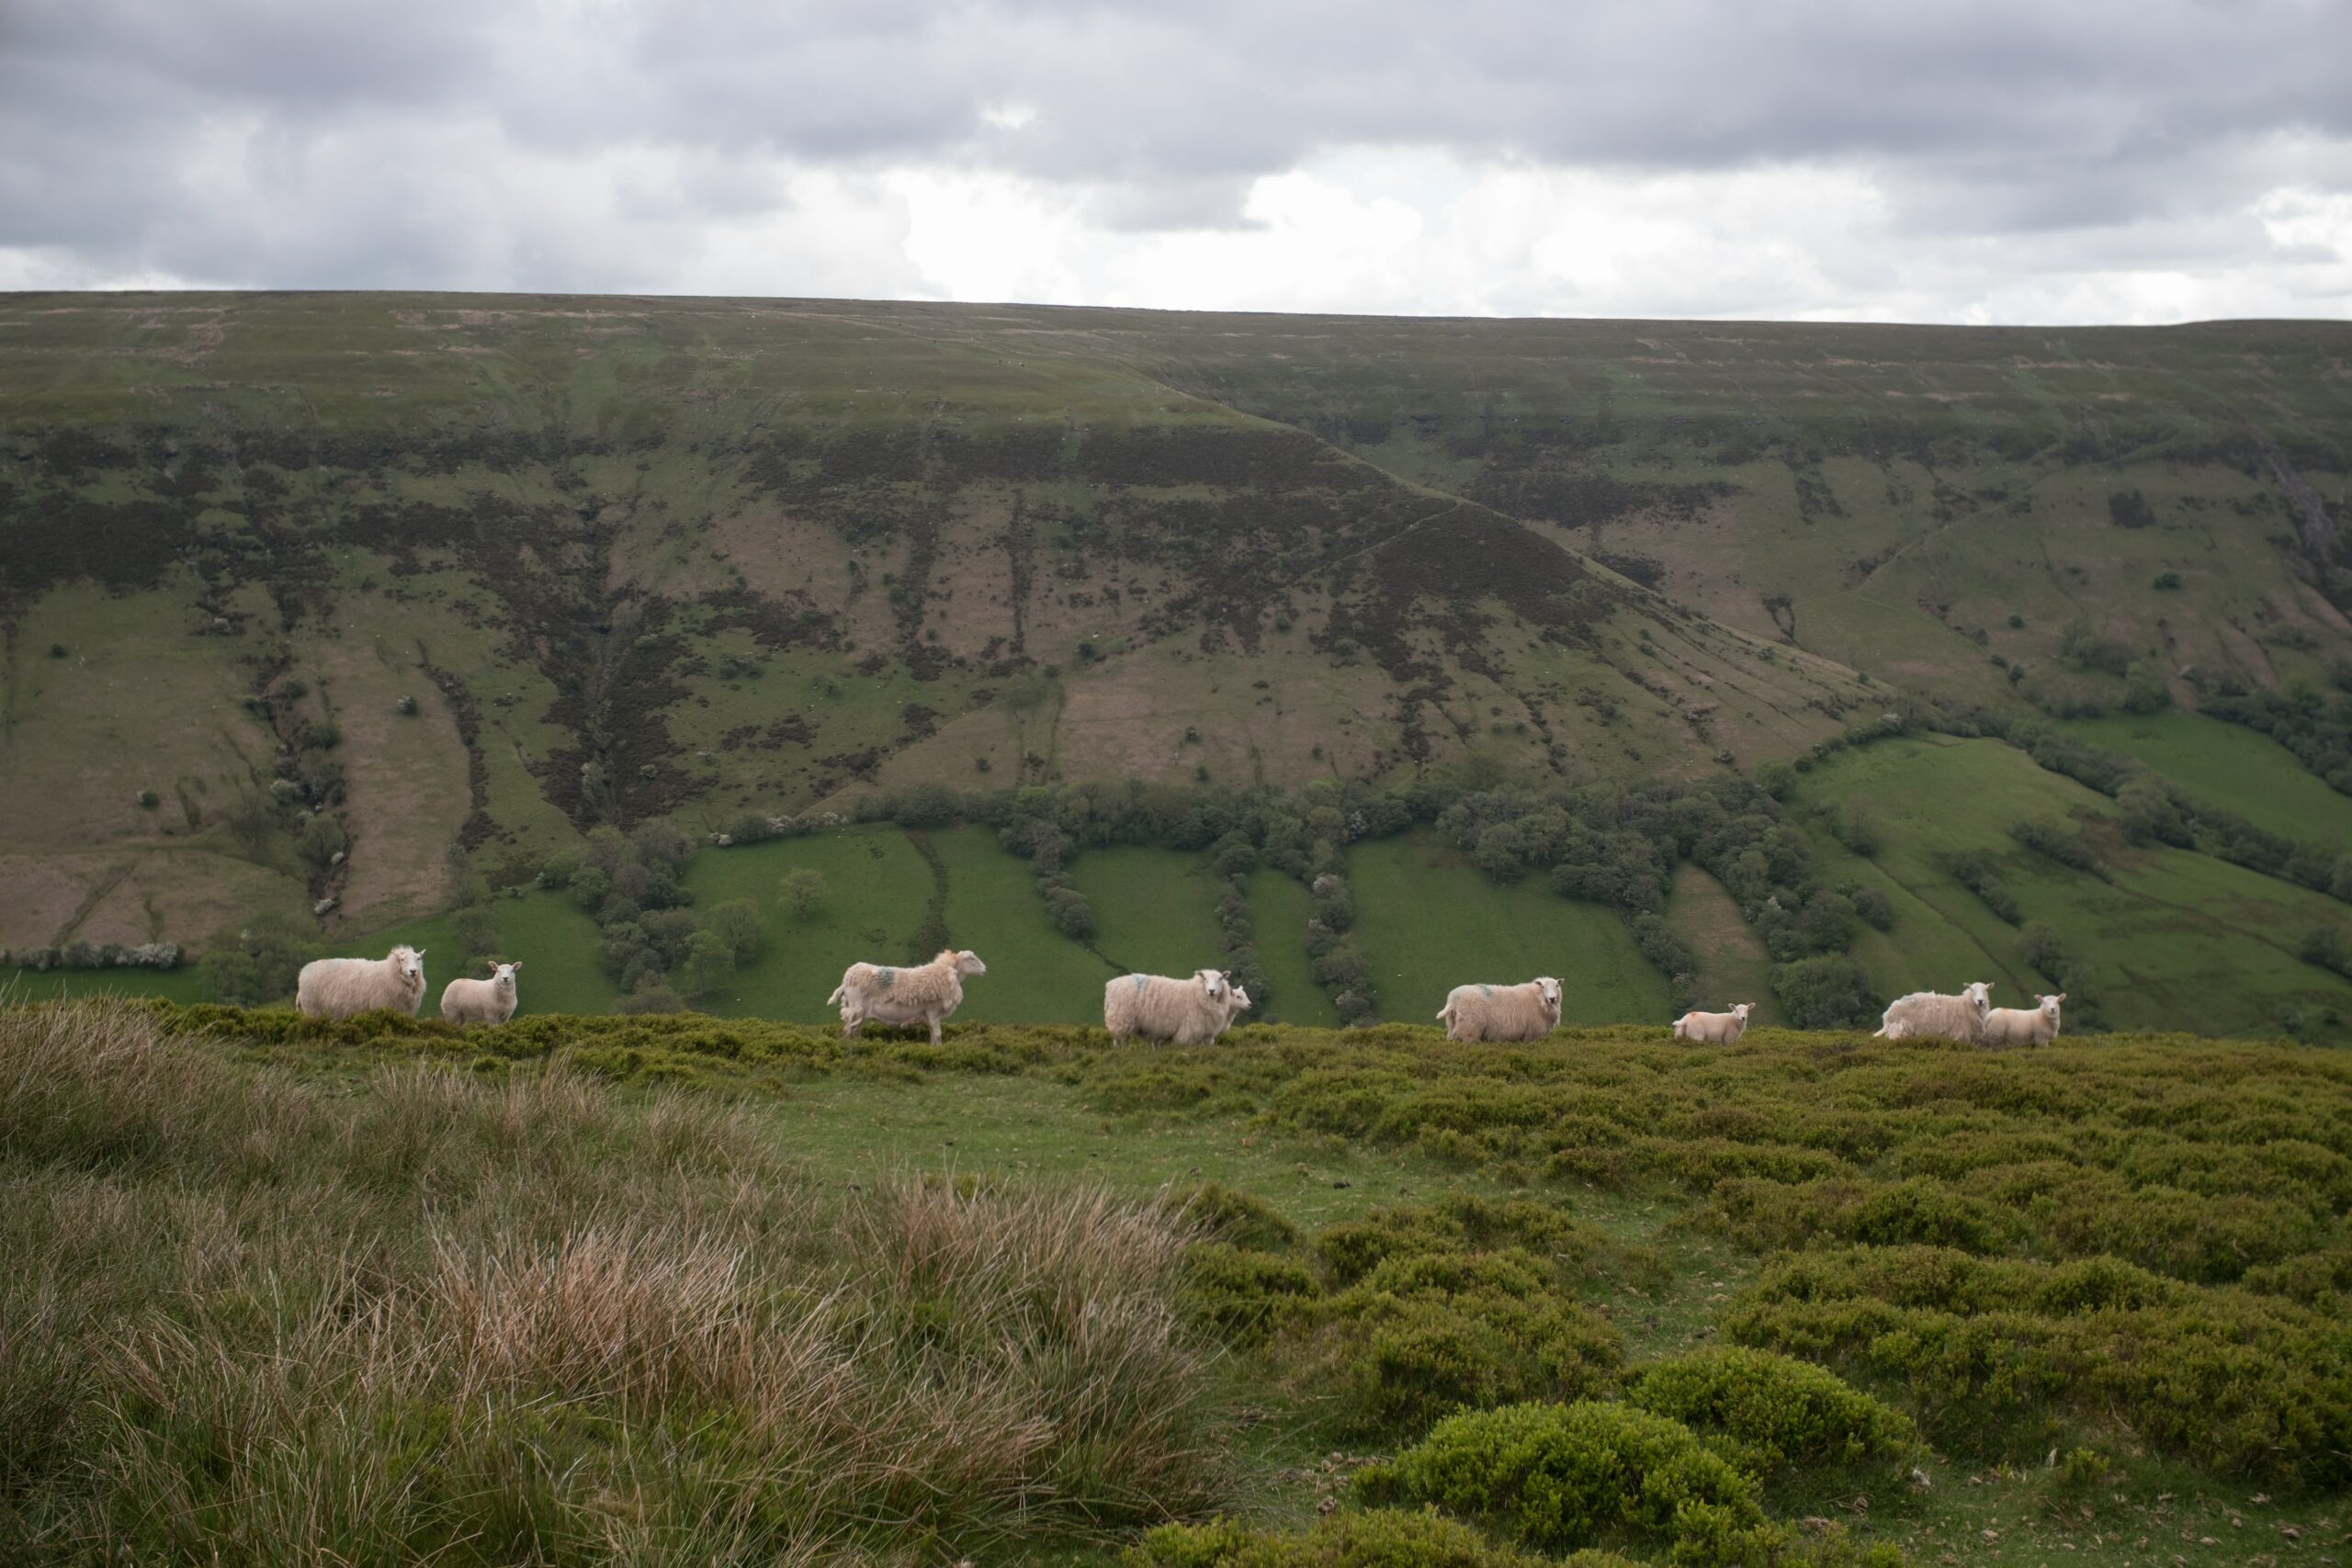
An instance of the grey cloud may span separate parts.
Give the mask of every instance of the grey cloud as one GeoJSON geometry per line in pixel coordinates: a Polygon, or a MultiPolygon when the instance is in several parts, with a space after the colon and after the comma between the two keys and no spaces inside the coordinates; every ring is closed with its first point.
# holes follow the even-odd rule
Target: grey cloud
{"type": "Polygon", "coordinates": [[[1333,149],[1397,147],[1642,170],[1735,168],[1784,160],[1860,160],[1878,171],[1905,226],[1919,232],[1996,234],[2143,226],[2244,204],[2259,150],[2292,134],[2351,138],[2352,6],[2271,0],[1992,0],[1891,5],[1880,0],[1617,0],[1577,6],[1537,0],[1060,3],[1056,0],[509,6],[475,0],[323,5],[286,0],[0,0],[0,244],[64,246],[95,265],[149,265],[224,282],[352,283],[478,275],[540,247],[469,232],[500,221],[501,187],[451,130],[481,124],[480,150],[562,163],[665,149],[684,170],[673,187],[627,193],[625,218],[665,226],[780,209],[774,159],[860,170],[912,161],[1062,181],[1113,231],[1234,226],[1250,181],[1333,149]],[[232,181],[187,169],[186,150],[209,137],[243,149],[251,164],[232,181]],[[988,110],[1012,104],[1035,116],[1018,130],[989,122],[988,110]]]}

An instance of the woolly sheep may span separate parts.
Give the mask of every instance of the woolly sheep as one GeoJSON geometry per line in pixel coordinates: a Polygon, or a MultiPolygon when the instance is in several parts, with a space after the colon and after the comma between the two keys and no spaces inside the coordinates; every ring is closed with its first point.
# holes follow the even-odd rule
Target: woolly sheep
{"type": "Polygon", "coordinates": [[[1138,974],[1124,976],[1105,983],[1103,1021],[1116,1043],[1124,1044],[1138,1033],[1150,1040],[1185,1045],[1212,1043],[1250,1003],[1245,991],[1232,985],[1226,972],[1203,968],[1185,979],[1138,974]]]}
{"type": "Polygon", "coordinates": [[[513,1016],[517,1003],[515,976],[521,966],[521,962],[492,964],[492,974],[491,979],[455,978],[445,987],[440,1005],[443,1020],[462,1025],[472,1022],[503,1023],[513,1016]]]}
{"type": "Polygon", "coordinates": [[[1540,977],[1519,985],[1466,985],[1453,988],[1437,1017],[1453,1041],[1521,1041],[1541,1039],[1560,1022],[1562,987],[1559,978],[1540,977]]]}
{"type": "Polygon", "coordinates": [[[859,963],[850,965],[827,1005],[840,1007],[845,1038],[858,1034],[866,1021],[897,1025],[927,1022],[934,1047],[942,1042],[942,1023],[955,1012],[963,999],[963,978],[986,974],[986,966],[974,952],[944,950],[925,965],[902,967],[859,963]]]}
{"type": "Polygon", "coordinates": [[[424,951],[399,944],[383,959],[328,958],[305,964],[298,978],[297,1007],[304,1016],[345,1019],[373,1009],[387,1009],[415,1015],[424,996],[424,951]]]}
{"type": "Polygon", "coordinates": [[[1894,1040],[1916,1037],[1942,1037],[1971,1043],[1982,1042],[1992,982],[1972,982],[1956,996],[1938,993],[1914,993],[1896,999],[1884,1011],[1881,1027],[1874,1036],[1894,1040]]]}
{"type": "Polygon", "coordinates": [[[1673,1024],[1675,1039],[1694,1043],[1724,1044],[1735,1043],[1743,1034],[1754,1004],[1745,1002],[1736,1005],[1729,1013],[1688,1012],[1673,1024]]]}
{"type": "Polygon", "coordinates": [[[2065,993],[2040,996],[2034,1009],[1991,1009],[1984,1017],[1982,1040],[1984,1045],[2047,1044],[2060,1032],[2060,1004],[2065,999],[2065,993]]]}

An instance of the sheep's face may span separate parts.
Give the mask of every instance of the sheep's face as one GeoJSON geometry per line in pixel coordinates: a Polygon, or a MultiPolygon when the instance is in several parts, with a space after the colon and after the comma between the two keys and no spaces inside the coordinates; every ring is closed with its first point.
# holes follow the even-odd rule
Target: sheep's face
{"type": "Polygon", "coordinates": [[[1236,1011],[1244,1011],[1250,1010],[1252,1004],[1246,989],[1238,986],[1233,986],[1230,992],[1232,1006],[1236,1011]]]}
{"type": "Polygon", "coordinates": [[[519,962],[510,964],[492,964],[492,983],[503,988],[512,989],[515,982],[515,976],[521,965],[519,962]]]}
{"type": "Polygon", "coordinates": [[[968,976],[986,974],[986,965],[974,952],[967,950],[956,953],[955,966],[957,973],[968,976]]]}
{"type": "Polygon", "coordinates": [[[2059,1021],[2061,1006],[2064,998],[2064,993],[2042,996],[2038,998],[2038,1011],[2054,1025],[2059,1021]]]}
{"type": "Polygon", "coordinates": [[[1550,1013],[1558,1014],[1562,1002],[1562,981],[1553,977],[1539,977],[1536,982],[1543,1005],[1550,1013]]]}
{"type": "Polygon", "coordinates": [[[1992,982],[1973,982],[1964,987],[1961,994],[1963,998],[1970,1001],[1980,1014],[1988,1010],[1990,1006],[1989,998],[1992,982]]]}
{"type": "Polygon", "coordinates": [[[1201,987],[1207,999],[1213,1003],[1221,1003],[1225,998],[1228,989],[1227,978],[1222,972],[1212,969],[1204,969],[1195,972],[1194,979],[1201,987]]]}
{"type": "Polygon", "coordinates": [[[1736,1004],[1732,1010],[1744,1025],[1755,1004],[1748,1002],[1736,1004]]]}
{"type": "Polygon", "coordinates": [[[404,982],[413,985],[422,984],[424,978],[423,950],[413,950],[403,947],[395,949],[390,956],[395,971],[404,982]]]}

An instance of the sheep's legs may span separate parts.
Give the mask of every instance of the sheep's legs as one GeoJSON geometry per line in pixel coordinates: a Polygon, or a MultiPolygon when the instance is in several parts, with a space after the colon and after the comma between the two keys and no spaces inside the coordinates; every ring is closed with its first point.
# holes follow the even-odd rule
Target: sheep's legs
{"type": "Polygon", "coordinates": [[[942,1026],[940,1019],[935,1015],[929,1020],[931,1043],[934,1049],[942,1045],[942,1026]]]}

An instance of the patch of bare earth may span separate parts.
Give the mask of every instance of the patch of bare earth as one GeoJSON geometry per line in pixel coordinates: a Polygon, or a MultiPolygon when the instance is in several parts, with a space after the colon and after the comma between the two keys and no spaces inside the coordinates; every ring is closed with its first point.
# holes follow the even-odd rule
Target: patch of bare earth
{"type": "Polygon", "coordinates": [[[351,841],[346,873],[339,885],[338,922],[358,929],[374,927],[439,906],[447,886],[447,847],[458,839],[469,808],[467,752],[446,699],[414,663],[353,639],[311,641],[302,648],[300,663],[319,673],[321,688],[331,697],[343,739],[338,751],[345,770],[346,802],[343,813],[351,841]],[[418,710],[413,716],[397,711],[401,697],[414,696],[418,710]]]}

